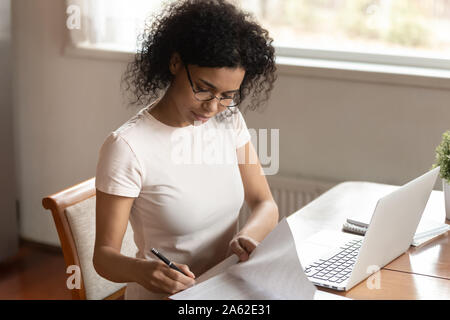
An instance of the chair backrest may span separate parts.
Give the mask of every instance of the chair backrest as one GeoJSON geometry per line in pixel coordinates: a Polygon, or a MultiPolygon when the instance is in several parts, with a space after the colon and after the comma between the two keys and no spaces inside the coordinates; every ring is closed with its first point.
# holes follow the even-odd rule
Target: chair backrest
{"type": "MultiPolygon", "coordinates": [[[[95,240],[95,178],[92,178],[47,197],[42,200],[44,208],[51,210],[61,244],[66,266],[78,266],[81,273],[80,289],[72,289],[72,295],[73,299],[85,299],[89,300],[106,299],[119,299],[123,297],[126,284],[122,283],[114,283],[102,277],[96,272],[92,262],[95,240]]],[[[121,253],[125,255],[134,257],[137,250],[133,238],[133,232],[129,223],[122,244],[121,253]]]]}

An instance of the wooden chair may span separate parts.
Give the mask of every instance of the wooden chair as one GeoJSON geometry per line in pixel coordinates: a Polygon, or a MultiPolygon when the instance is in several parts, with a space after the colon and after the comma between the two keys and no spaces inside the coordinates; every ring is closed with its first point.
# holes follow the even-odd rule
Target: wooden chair
{"type": "MultiPolygon", "coordinates": [[[[79,289],[72,289],[72,296],[74,300],[123,299],[126,284],[122,283],[114,283],[103,278],[96,272],[92,262],[95,239],[95,197],[96,193],[95,184],[95,177],[85,181],[42,199],[43,208],[51,210],[61,244],[66,266],[78,266],[81,273],[81,285],[79,289]]],[[[129,223],[122,245],[121,253],[128,256],[134,256],[137,250],[133,240],[133,233],[129,223]]]]}

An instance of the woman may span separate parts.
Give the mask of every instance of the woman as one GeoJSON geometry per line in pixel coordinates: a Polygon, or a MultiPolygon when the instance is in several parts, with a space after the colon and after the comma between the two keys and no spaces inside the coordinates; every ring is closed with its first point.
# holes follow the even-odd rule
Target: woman
{"type": "Polygon", "coordinates": [[[135,96],[137,102],[152,102],[135,116],[109,135],[101,148],[96,172],[96,238],[93,262],[96,270],[103,277],[115,282],[128,282],[125,299],[159,299],[192,286],[196,277],[232,254],[236,254],[244,262],[257,245],[278,223],[278,209],[273,199],[239,108],[246,103],[251,109],[268,98],[275,79],[274,50],[267,32],[233,5],[221,0],[189,0],[177,2],[167,7],[145,32],[141,50],[125,73],[124,81],[135,96]],[[138,251],[135,258],[120,255],[121,244],[129,220],[132,227],[138,251]],[[238,233],[237,227],[238,215],[244,199],[251,210],[248,220],[238,233]],[[170,268],[151,253],[152,248],[158,249],[179,267],[182,273],[170,268]],[[245,161],[245,152],[248,158],[258,161],[245,161]]]}

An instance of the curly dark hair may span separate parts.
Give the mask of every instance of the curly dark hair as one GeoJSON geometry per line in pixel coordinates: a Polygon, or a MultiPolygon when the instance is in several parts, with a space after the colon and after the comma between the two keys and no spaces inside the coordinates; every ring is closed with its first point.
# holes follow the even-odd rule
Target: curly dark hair
{"type": "Polygon", "coordinates": [[[245,75],[241,85],[241,107],[246,102],[247,107],[254,110],[263,102],[267,102],[276,79],[276,69],[274,53],[273,39],[269,37],[269,33],[254,20],[252,15],[239,9],[234,5],[224,0],[183,0],[166,5],[161,13],[154,16],[151,23],[147,25],[143,33],[138,40],[142,42],[134,60],[128,65],[122,80],[126,85],[126,90],[131,92],[135,98],[132,104],[146,104],[159,97],[170,84],[173,77],[169,69],[169,62],[173,53],[178,53],[183,63],[196,65],[202,67],[242,67],[245,71],[245,75]]]}

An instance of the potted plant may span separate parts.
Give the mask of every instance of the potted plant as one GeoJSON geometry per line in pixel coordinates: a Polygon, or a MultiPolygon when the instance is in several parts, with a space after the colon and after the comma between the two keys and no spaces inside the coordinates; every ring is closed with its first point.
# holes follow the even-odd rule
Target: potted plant
{"type": "Polygon", "coordinates": [[[440,144],[436,147],[436,161],[432,168],[440,166],[440,177],[442,178],[444,195],[445,200],[446,218],[450,220],[450,129],[442,134],[442,140],[440,144]]]}

